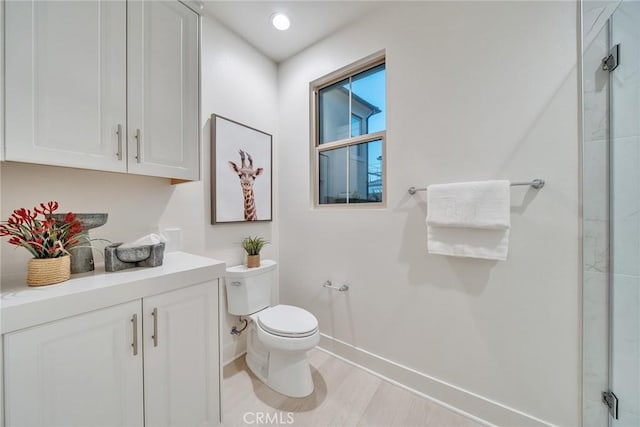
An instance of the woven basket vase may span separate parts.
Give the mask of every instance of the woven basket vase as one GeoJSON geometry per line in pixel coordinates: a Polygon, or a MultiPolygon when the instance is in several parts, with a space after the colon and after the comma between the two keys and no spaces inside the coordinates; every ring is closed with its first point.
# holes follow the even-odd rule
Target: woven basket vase
{"type": "Polygon", "coordinates": [[[27,285],[31,286],[40,286],[54,284],[68,280],[70,277],[70,255],[56,258],[36,259],[34,258],[29,260],[28,265],[27,285]]]}
{"type": "Polygon", "coordinates": [[[247,267],[250,268],[255,268],[260,266],[260,254],[256,255],[248,255],[247,258],[247,267]]]}

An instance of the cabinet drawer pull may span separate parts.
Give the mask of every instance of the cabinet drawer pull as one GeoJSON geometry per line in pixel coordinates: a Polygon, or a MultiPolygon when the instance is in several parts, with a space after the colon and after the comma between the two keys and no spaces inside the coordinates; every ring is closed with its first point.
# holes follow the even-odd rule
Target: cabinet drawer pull
{"type": "Polygon", "coordinates": [[[158,347],[158,313],[157,308],[154,308],[152,312],[153,320],[153,329],[154,327],[152,338],[154,343],[154,347],[158,347]]]}
{"type": "Polygon", "coordinates": [[[131,345],[132,345],[133,349],[133,354],[135,357],[138,353],[138,319],[137,314],[134,314],[131,320],[131,321],[133,325],[133,341],[131,345]]]}
{"type": "Polygon", "coordinates": [[[136,129],[135,137],[136,141],[136,146],[137,152],[136,159],[137,163],[141,163],[141,133],[140,129],[136,129]]]}
{"type": "Polygon", "coordinates": [[[118,123],[116,132],[118,139],[118,144],[117,151],[116,155],[118,160],[122,160],[122,125],[118,123]]]}

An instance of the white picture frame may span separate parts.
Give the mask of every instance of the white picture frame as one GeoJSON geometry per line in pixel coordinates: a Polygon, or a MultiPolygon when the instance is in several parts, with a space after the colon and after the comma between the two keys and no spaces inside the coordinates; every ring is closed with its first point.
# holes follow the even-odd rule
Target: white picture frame
{"type": "Polygon", "coordinates": [[[211,224],[230,223],[242,223],[258,221],[272,221],[272,135],[218,115],[212,113],[211,120],[211,224]]]}

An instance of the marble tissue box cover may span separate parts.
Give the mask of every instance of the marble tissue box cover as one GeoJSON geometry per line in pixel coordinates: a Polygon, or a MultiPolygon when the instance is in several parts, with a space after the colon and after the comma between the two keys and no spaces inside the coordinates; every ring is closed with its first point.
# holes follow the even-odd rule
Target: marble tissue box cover
{"type": "Polygon", "coordinates": [[[161,243],[121,249],[118,248],[122,243],[113,244],[105,247],[105,271],[112,272],[137,267],[154,267],[162,265],[165,246],[165,243],[161,243]]]}

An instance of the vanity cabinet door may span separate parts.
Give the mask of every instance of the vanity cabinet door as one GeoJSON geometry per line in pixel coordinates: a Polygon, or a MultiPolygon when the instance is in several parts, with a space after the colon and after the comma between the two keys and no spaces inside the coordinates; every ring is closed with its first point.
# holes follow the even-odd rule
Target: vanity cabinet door
{"type": "Polygon", "coordinates": [[[90,1],[5,1],[5,160],[121,172],[126,172],[126,143],[125,139],[126,117],[126,3],[118,0],[98,0],[90,1]]]}
{"type": "Polygon", "coordinates": [[[142,299],[143,301],[144,325],[144,365],[145,369],[144,382],[145,416],[146,424],[152,426],[211,426],[220,424],[220,395],[218,327],[218,285],[217,280],[142,299]]]}
{"type": "Polygon", "coordinates": [[[199,180],[199,162],[199,16],[179,1],[132,1],[127,3],[128,11],[128,168],[129,173],[192,180],[199,180]]]}
{"type": "Polygon", "coordinates": [[[143,411],[143,371],[142,348],[140,342],[135,355],[134,340],[142,334],[141,301],[127,303],[71,317],[3,335],[4,353],[5,426],[63,426],[67,427],[106,426],[142,426],[144,422],[143,411]]]}

